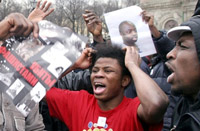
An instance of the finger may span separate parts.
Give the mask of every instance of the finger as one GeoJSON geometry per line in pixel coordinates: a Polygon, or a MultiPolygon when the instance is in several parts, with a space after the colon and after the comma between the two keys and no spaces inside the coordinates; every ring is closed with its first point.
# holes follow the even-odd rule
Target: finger
{"type": "Polygon", "coordinates": [[[90,19],[88,24],[92,24],[98,22],[98,20],[96,19],[90,19]]]}
{"type": "Polygon", "coordinates": [[[13,23],[12,27],[13,26],[10,30],[10,32],[15,34],[16,35],[20,35],[25,31],[23,30],[27,29],[27,23],[25,21],[26,18],[22,15],[20,14],[16,14],[15,17],[13,17],[12,23],[13,21],[12,25],[13,23]]]}
{"type": "Polygon", "coordinates": [[[38,38],[39,34],[39,27],[37,23],[33,23],[33,36],[36,38],[38,38]]]}
{"type": "Polygon", "coordinates": [[[85,13],[91,13],[92,11],[91,10],[87,10],[86,8],[85,13]]]}
{"type": "Polygon", "coordinates": [[[88,50],[88,57],[92,56],[92,54],[97,52],[97,51],[91,48],[88,48],[87,52],[88,50]]]}
{"type": "Polygon", "coordinates": [[[145,14],[144,13],[147,11],[143,10],[140,14],[141,16],[145,14]]]}
{"type": "MultiPolygon", "coordinates": [[[[30,25],[29,24],[27,19],[22,19],[23,23],[23,25],[19,32],[16,34],[22,36],[28,36],[23,34],[28,31],[29,31],[29,27],[30,25]]],[[[26,34],[28,34],[27,32],[26,34]]],[[[31,28],[32,27],[30,27],[30,28],[31,28]]]]}
{"type": "Polygon", "coordinates": [[[36,7],[37,10],[40,6],[41,0],[38,0],[36,7]]]}
{"type": "Polygon", "coordinates": [[[88,24],[99,23],[101,23],[101,21],[98,17],[94,16],[92,16],[87,19],[85,20],[89,22],[88,24]]]}
{"type": "Polygon", "coordinates": [[[48,10],[52,3],[50,1],[44,9],[44,13],[45,12],[48,10]]]}
{"type": "Polygon", "coordinates": [[[88,18],[90,19],[92,19],[90,20],[94,19],[98,20],[99,18],[97,16],[93,15],[88,18]]]}
{"type": "Polygon", "coordinates": [[[45,0],[40,9],[43,10],[47,2],[46,0],[45,0]]]}
{"type": "Polygon", "coordinates": [[[27,28],[23,34],[23,36],[29,36],[31,32],[32,32],[34,27],[32,22],[31,21],[27,21],[27,28]]]}
{"type": "Polygon", "coordinates": [[[91,53],[96,53],[98,51],[96,50],[91,48],[91,53]]]}
{"type": "Polygon", "coordinates": [[[93,13],[85,13],[82,15],[86,18],[93,16],[97,16],[93,13]]]}
{"type": "Polygon", "coordinates": [[[92,61],[92,57],[88,57],[87,60],[88,58],[89,63],[90,65],[92,61]]]}
{"type": "Polygon", "coordinates": [[[54,8],[51,9],[47,12],[45,13],[45,17],[51,14],[54,10],[54,8]]]}

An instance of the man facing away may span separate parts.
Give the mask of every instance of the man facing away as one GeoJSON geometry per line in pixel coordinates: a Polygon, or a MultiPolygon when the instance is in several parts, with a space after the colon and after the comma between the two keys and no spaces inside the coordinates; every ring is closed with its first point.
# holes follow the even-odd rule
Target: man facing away
{"type": "Polygon", "coordinates": [[[183,23],[179,26],[171,29],[168,33],[168,37],[176,41],[176,45],[173,50],[168,53],[167,56],[168,60],[166,64],[172,73],[168,77],[167,81],[171,84],[171,89],[173,94],[182,96],[177,105],[175,109],[172,121],[172,130],[178,131],[181,130],[189,130],[193,131],[200,130],[200,97],[199,93],[200,87],[200,16],[197,15],[191,18],[190,20],[183,23]]]}

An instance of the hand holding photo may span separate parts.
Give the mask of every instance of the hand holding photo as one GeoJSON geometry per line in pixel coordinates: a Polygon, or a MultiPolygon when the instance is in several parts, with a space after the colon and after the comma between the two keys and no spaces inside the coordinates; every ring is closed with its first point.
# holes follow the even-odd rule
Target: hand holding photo
{"type": "Polygon", "coordinates": [[[149,55],[156,53],[156,52],[151,35],[148,24],[147,24],[144,22],[143,22],[141,14],[142,10],[139,6],[132,6],[126,8],[111,12],[107,13],[103,16],[105,16],[106,23],[109,30],[109,33],[111,38],[112,44],[116,44],[121,46],[122,48],[126,46],[137,46],[141,57],[149,55]]]}

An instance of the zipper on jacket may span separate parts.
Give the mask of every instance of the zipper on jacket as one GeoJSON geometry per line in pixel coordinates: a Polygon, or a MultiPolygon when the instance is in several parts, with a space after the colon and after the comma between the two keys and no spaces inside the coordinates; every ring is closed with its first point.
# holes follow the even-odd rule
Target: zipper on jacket
{"type": "Polygon", "coordinates": [[[175,131],[176,127],[176,125],[174,125],[173,128],[170,129],[170,131],[175,131]]]}
{"type": "Polygon", "coordinates": [[[178,126],[179,122],[181,119],[182,118],[188,115],[191,117],[200,125],[200,121],[198,119],[197,120],[195,116],[190,113],[186,113],[180,117],[176,123],[170,130],[171,131],[175,131],[176,127],[178,126]]]}

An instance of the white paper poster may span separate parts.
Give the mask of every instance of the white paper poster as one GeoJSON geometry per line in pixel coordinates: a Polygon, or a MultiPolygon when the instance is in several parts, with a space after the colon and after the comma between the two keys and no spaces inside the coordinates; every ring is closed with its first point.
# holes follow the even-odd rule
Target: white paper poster
{"type": "Polygon", "coordinates": [[[112,44],[116,44],[122,47],[126,46],[130,46],[135,44],[139,49],[139,52],[141,57],[153,54],[157,53],[156,52],[155,47],[152,39],[148,24],[147,24],[144,22],[143,22],[141,14],[142,10],[140,7],[136,6],[133,6],[129,7],[111,12],[107,13],[103,16],[105,16],[106,23],[109,30],[109,33],[111,38],[112,44]]]}

